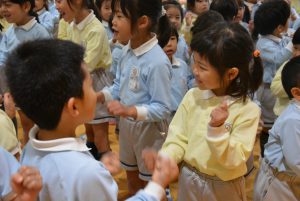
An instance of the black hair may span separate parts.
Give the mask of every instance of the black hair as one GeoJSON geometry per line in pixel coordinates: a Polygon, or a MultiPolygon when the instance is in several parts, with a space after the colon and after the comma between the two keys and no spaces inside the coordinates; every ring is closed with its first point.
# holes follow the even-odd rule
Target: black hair
{"type": "Polygon", "coordinates": [[[48,39],[46,40],[38,40],[24,43],[17,47],[8,57],[6,63],[6,73],[8,85],[15,102],[28,117],[42,129],[51,130],[56,128],[60,120],[63,108],[67,102],[72,97],[83,98],[83,81],[86,75],[81,66],[83,61],[84,53],[84,49],[80,46],[69,41],[48,39]]]}
{"type": "MultiPolygon", "coordinates": [[[[175,26],[167,20],[160,20],[159,25],[158,23],[157,35],[158,43],[162,49],[163,48],[168,44],[168,43],[171,37],[172,36],[176,36],[178,42],[179,35],[175,26]]],[[[163,17],[167,18],[166,14],[165,16],[162,16],[163,19],[163,17]]]]}
{"type": "Polygon", "coordinates": [[[249,8],[245,3],[244,5],[245,11],[244,12],[244,16],[242,21],[248,23],[248,25],[251,18],[251,14],[249,8]]]}
{"type": "MultiPolygon", "coordinates": [[[[102,20],[99,10],[96,5],[95,6],[94,0],[82,0],[82,6],[85,8],[93,10],[94,13],[97,19],[102,22],[102,20]]],[[[73,0],[67,0],[67,2],[71,9],[72,9],[71,5],[73,0]]]]}
{"type": "Polygon", "coordinates": [[[150,28],[149,26],[150,31],[154,31],[159,20],[162,14],[162,5],[161,0],[112,0],[112,9],[114,13],[116,8],[116,7],[120,6],[120,8],[125,17],[129,18],[131,22],[131,25],[133,29],[136,25],[139,18],[139,17],[146,16],[150,18],[151,24],[150,28]]]}
{"type": "Polygon", "coordinates": [[[229,95],[233,97],[243,97],[244,102],[247,96],[249,95],[253,96],[254,93],[258,88],[262,81],[263,69],[260,57],[253,57],[254,47],[252,40],[248,32],[240,25],[236,23],[221,22],[216,24],[205,31],[200,33],[193,37],[191,44],[191,49],[196,52],[202,57],[206,58],[209,63],[217,70],[221,78],[223,78],[227,69],[234,67],[238,68],[239,70],[238,76],[231,82],[226,91],[226,95],[229,95]]]}
{"type": "Polygon", "coordinates": [[[300,56],[299,56],[292,58],[284,67],[281,74],[281,79],[283,87],[289,98],[292,99],[293,97],[291,90],[292,88],[296,87],[300,88],[300,56]]]}
{"type": "Polygon", "coordinates": [[[210,6],[210,10],[213,10],[219,12],[223,17],[226,21],[232,21],[234,18],[238,13],[238,5],[236,0],[213,0],[210,6]]]}
{"type": "Polygon", "coordinates": [[[167,12],[168,9],[173,7],[177,8],[180,12],[181,18],[181,22],[183,22],[184,17],[183,10],[180,4],[175,0],[169,0],[164,2],[163,3],[164,8],[167,12]]]}
{"type": "Polygon", "coordinates": [[[293,37],[292,41],[293,45],[299,45],[300,43],[300,28],[298,28],[295,32],[293,36],[293,37]]]}
{"type": "Polygon", "coordinates": [[[199,15],[194,23],[194,24],[191,30],[193,36],[200,32],[201,32],[207,29],[217,23],[220,22],[224,21],[224,20],[223,16],[219,13],[215,11],[211,10],[209,10],[204,12],[199,15]]]}
{"type": "Polygon", "coordinates": [[[39,22],[38,14],[36,12],[35,13],[33,9],[35,8],[35,0],[8,0],[8,2],[11,2],[17,4],[22,5],[27,2],[29,2],[31,6],[29,12],[27,13],[31,16],[35,17],[35,19],[39,22]]]}
{"type": "MultiPolygon", "coordinates": [[[[193,8],[194,10],[196,0],[187,0],[187,10],[193,11],[193,8]]],[[[209,1],[207,0],[206,0],[207,2],[209,1]]]]}
{"type": "MultiPolygon", "coordinates": [[[[105,1],[113,1],[111,0],[96,0],[95,3],[96,7],[97,6],[100,16],[101,16],[102,16],[100,9],[101,9],[102,5],[105,1]]],[[[102,17],[101,17],[101,21],[102,21],[102,17]]]]}
{"type": "Polygon", "coordinates": [[[277,1],[272,0],[264,3],[259,7],[255,14],[254,19],[254,33],[252,34],[254,39],[258,38],[258,34],[264,35],[271,34],[273,33],[276,28],[280,25],[285,26],[290,16],[290,6],[283,0],[275,0],[277,1]]]}

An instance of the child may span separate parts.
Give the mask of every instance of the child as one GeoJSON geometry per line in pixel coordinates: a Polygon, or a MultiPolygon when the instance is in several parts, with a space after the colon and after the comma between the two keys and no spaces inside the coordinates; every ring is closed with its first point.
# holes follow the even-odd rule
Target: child
{"type": "MultiPolygon", "coordinates": [[[[79,0],[79,2],[72,0],[57,0],[56,5],[58,10],[66,22],[71,22],[70,27],[67,31],[67,39],[78,44],[83,46],[85,49],[85,56],[84,60],[92,77],[95,90],[99,91],[105,86],[110,86],[112,81],[105,71],[109,69],[111,63],[111,53],[107,36],[104,28],[100,21],[101,18],[97,8],[93,2],[89,0],[79,0]]],[[[88,139],[88,145],[91,149],[91,153],[98,159],[107,152],[111,151],[108,138],[108,122],[114,119],[108,112],[105,105],[98,104],[95,111],[96,116],[94,120],[85,125],[88,139]]]]}
{"type": "MultiPolygon", "coordinates": [[[[141,155],[142,150],[147,147],[152,147],[159,150],[165,139],[165,135],[167,127],[166,120],[170,112],[170,106],[171,88],[170,84],[171,76],[171,64],[167,57],[157,43],[156,36],[150,31],[153,31],[161,14],[162,6],[160,0],[139,0],[135,1],[129,0],[115,0],[112,4],[115,17],[114,18],[115,23],[114,30],[117,37],[122,38],[130,37],[130,42],[123,50],[124,52],[120,60],[117,72],[117,76],[112,87],[102,90],[98,98],[99,102],[108,102],[108,109],[112,115],[121,116],[119,125],[120,129],[119,139],[120,145],[120,160],[126,171],[127,176],[129,193],[133,194],[143,187],[146,181],[151,178],[151,174],[145,167],[141,155]],[[128,19],[124,21],[124,17],[128,19]]],[[[167,20],[167,18],[162,19],[167,20]]]]}
{"type": "MultiPolygon", "coordinates": [[[[3,67],[8,54],[17,46],[22,43],[29,40],[34,40],[42,38],[48,38],[51,36],[44,27],[36,21],[37,14],[33,11],[35,3],[34,0],[6,0],[2,2],[3,11],[3,15],[8,22],[15,24],[15,26],[11,26],[4,35],[1,41],[0,46],[0,72],[3,67]]],[[[28,140],[28,133],[30,129],[33,125],[31,121],[19,110],[20,119],[24,133],[24,137],[25,141],[28,140]]],[[[8,90],[5,85],[5,81],[1,81],[5,79],[2,73],[0,73],[0,79],[2,92],[6,93],[8,90]]]]}
{"type": "MultiPolygon", "coordinates": [[[[39,200],[44,201],[70,200],[87,201],[103,200],[104,201],[117,200],[117,185],[110,174],[101,162],[95,160],[90,153],[83,138],[76,138],[75,129],[80,125],[93,119],[96,102],[96,94],[92,86],[92,80],[86,65],[83,61],[84,49],[78,45],[68,41],[52,40],[41,40],[20,45],[9,57],[6,64],[6,72],[10,89],[15,101],[21,108],[37,125],[30,132],[30,140],[24,149],[21,161],[22,165],[30,165],[39,168],[43,181],[43,187],[39,195],[39,200]]],[[[153,182],[149,183],[145,190],[140,192],[131,200],[159,200],[164,193],[164,189],[175,177],[178,172],[175,161],[164,158],[160,158],[153,175],[153,182]]]]}
{"type": "MultiPolygon", "coordinates": [[[[285,63],[281,65],[281,66],[276,73],[274,78],[272,81],[270,88],[272,92],[273,95],[276,96],[276,102],[273,110],[276,115],[279,116],[289,103],[290,102],[287,94],[284,90],[281,80],[281,73],[283,68],[288,61],[285,62],[285,63]]],[[[292,41],[293,45],[293,56],[291,57],[296,57],[300,55],[300,29],[298,29],[294,34],[292,41]]]]}
{"type": "MultiPolygon", "coordinates": [[[[177,1],[173,0],[170,0],[163,3],[165,11],[166,9],[166,14],[168,17],[171,23],[173,23],[179,33],[181,26],[184,17],[183,14],[183,10],[181,6],[177,1]]],[[[181,59],[187,63],[189,62],[189,57],[188,46],[185,40],[183,35],[180,35],[178,39],[177,48],[175,55],[176,57],[181,59]]]]}
{"type": "MultiPolygon", "coordinates": [[[[201,200],[218,201],[228,200],[233,201],[246,200],[244,181],[244,176],[247,171],[246,162],[253,148],[260,115],[260,111],[256,104],[251,101],[248,95],[253,94],[261,82],[263,69],[259,57],[253,57],[254,46],[248,32],[236,23],[219,23],[194,37],[191,44],[194,56],[194,73],[198,87],[190,90],[183,99],[169,127],[168,135],[160,153],[168,156],[179,163],[184,162],[179,181],[178,201],[186,200],[191,201],[201,200]]],[[[146,159],[150,167],[153,160],[146,159]]]]}
{"type": "Polygon", "coordinates": [[[282,84],[289,98],[292,100],[288,106],[278,118],[269,133],[269,139],[265,146],[264,155],[265,156],[261,163],[260,169],[255,182],[254,191],[254,201],[280,201],[284,200],[293,201],[298,201],[300,198],[300,163],[299,156],[300,128],[299,130],[300,120],[300,57],[298,56],[290,60],[284,67],[282,71],[282,84]]]}
{"type": "Polygon", "coordinates": [[[288,26],[288,20],[290,16],[290,8],[288,4],[283,0],[279,0],[267,2],[262,4],[256,12],[254,20],[254,33],[260,34],[259,38],[256,45],[257,49],[260,51],[263,64],[264,67],[263,84],[259,89],[256,94],[257,99],[260,103],[262,111],[262,119],[264,123],[264,128],[262,134],[260,135],[261,151],[262,157],[263,155],[264,144],[267,142],[268,135],[268,131],[272,126],[276,118],[276,116],[273,111],[273,108],[275,104],[275,98],[272,94],[270,89],[270,85],[274,77],[276,72],[280,66],[292,56],[292,44],[291,39],[286,37],[282,37],[282,34],[286,33],[288,26]]]}
{"type": "Polygon", "coordinates": [[[54,17],[48,10],[48,6],[47,4],[48,0],[35,0],[35,7],[34,11],[37,12],[39,21],[47,30],[52,36],[55,36],[55,34],[57,31],[58,22],[58,18],[54,17]]]}
{"type": "Polygon", "coordinates": [[[246,30],[249,30],[248,26],[250,26],[245,22],[243,20],[245,11],[245,7],[244,0],[237,0],[238,8],[238,12],[236,16],[234,17],[234,21],[238,23],[243,26],[246,30]]]}
{"type": "Polygon", "coordinates": [[[157,36],[158,40],[158,44],[161,46],[168,57],[172,65],[171,93],[171,114],[169,122],[170,122],[174,115],[182,99],[188,90],[188,89],[192,88],[194,79],[191,69],[184,61],[178,58],[174,55],[176,51],[178,39],[179,38],[177,30],[175,26],[167,21],[161,21],[166,23],[159,23],[157,36]]]}
{"type": "Polygon", "coordinates": [[[181,31],[184,35],[185,39],[188,44],[190,44],[191,40],[191,38],[190,31],[192,27],[194,22],[198,16],[199,15],[209,9],[209,1],[207,0],[187,0],[187,11],[185,17],[185,19],[181,28],[181,31]]]}
{"type": "Polygon", "coordinates": [[[210,6],[210,10],[213,10],[218,12],[223,16],[224,20],[229,21],[233,21],[235,17],[238,13],[238,9],[239,7],[236,0],[213,0],[210,6]]]}
{"type": "Polygon", "coordinates": [[[110,28],[109,25],[109,21],[111,17],[112,13],[111,5],[112,1],[113,0],[96,0],[96,4],[100,11],[100,15],[101,17],[103,26],[104,26],[109,40],[112,39],[113,35],[113,33],[110,28]]]}
{"type": "Polygon", "coordinates": [[[30,167],[20,167],[19,163],[12,155],[0,147],[0,165],[1,163],[0,176],[1,180],[0,185],[0,200],[7,201],[15,200],[18,201],[36,201],[39,192],[42,187],[42,180],[40,176],[39,171],[34,168],[30,167]]]}

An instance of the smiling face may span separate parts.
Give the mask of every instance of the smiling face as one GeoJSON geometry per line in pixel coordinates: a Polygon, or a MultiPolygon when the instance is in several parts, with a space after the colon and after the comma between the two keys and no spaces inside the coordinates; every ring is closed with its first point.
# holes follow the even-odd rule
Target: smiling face
{"type": "Polygon", "coordinates": [[[10,23],[14,23],[18,25],[23,25],[27,23],[28,21],[28,15],[30,8],[31,10],[31,5],[28,1],[23,3],[22,5],[7,1],[6,0],[2,2],[1,7],[3,17],[10,23]]]}
{"type": "Polygon", "coordinates": [[[70,22],[73,21],[73,20],[75,16],[74,8],[73,7],[71,8],[67,0],[55,0],[55,4],[57,9],[61,16],[66,22],[70,22]]]}
{"type": "Polygon", "coordinates": [[[112,13],[111,4],[111,0],[107,0],[103,2],[100,9],[101,16],[103,20],[108,22],[112,13]]]}
{"type": "Polygon", "coordinates": [[[182,21],[180,11],[177,7],[173,6],[169,8],[166,12],[166,14],[171,23],[173,23],[177,30],[180,30],[181,24],[181,19],[182,21]]]}

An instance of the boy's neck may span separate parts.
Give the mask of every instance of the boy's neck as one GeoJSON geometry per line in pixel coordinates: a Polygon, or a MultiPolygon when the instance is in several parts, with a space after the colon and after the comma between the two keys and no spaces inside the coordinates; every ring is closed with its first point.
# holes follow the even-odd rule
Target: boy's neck
{"type": "Polygon", "coordinates": [[[78,24],[84,20],[90,13],[91,11],[87,9],[80,9],[77,13],[75,17],[75,23],[78,24]]]}
{"type": "Polygon", "coordinates": [[[55,129],[51,130],[40,129],[37,135],[37,139],[42,141],[53,140],[64,138],[72,138],[76,137],[75,130],[77,128],[67,128],[67,126],[64,128],[59,128],[59,127],[55,129]]]}
{"type": "Polygon", "coordinates": [[[133,36],[130,42],[131,48],[134,49],[138,48],[140,46],[148,41],[153,37],[155,36],[151,33],[152,32],[146,33],[141,32],[136,34],[134,35],[136,36],[133,36]]]}

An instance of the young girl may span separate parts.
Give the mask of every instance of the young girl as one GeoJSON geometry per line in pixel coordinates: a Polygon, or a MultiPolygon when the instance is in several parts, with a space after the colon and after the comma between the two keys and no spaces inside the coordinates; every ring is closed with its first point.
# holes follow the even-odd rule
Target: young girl
{"type": "MultiPolygon", "coordinates": [[[[77,1],[73,0],[56,0],[56,6],[62,17],[67,22],[71,22],[67,31],[67,39],[81,45],[85,48],[85,56],[84,60],[93,79],[93,83],[95,90],[99,91],[105,86],[111,85],[111,81],[106,72],[111,64],[111,54],[107,36],[104,28],[99,19],[101,19],[97,9],[93,1],[87,0],[81,0],[77,1]]],[[[114,118],[108,113],[105,105],[98,104],[95,113],[96,111],[95,120],[86,125],[86,132],[88,139],[88,145],[91,149],[91,152],[98,160],[102,154],[111,150],[109,145],[108,136],[108,122],[114,118]]]]}
{"type": "MultiPolygon", "coordinates": [[[[3,80],[3,68],[7,57],[10,52],[16,47],[20,44],[26,41],[30,40],[34,40],[44,38],[49,38],[50,36],[46,29],[42,25],[38,23],[36,19],[37,15],[33,10],[35,5],[34,0],[6,0],[2,2],[3,16],[8,22],[15,25],[10,27],[5,33],[1,41],[0,46],[0,80],[3,80]]],[[[22,111],[19,111],[20,118],[22,126],[24,133],[24,139],[26,143],[28,139],[28,133],[33,124],[23,113],[22,111]]],[[[1,87],[3,92],[7,92],[7,87],[2,85],[1,87]]]]}
{"type": "Polygon", "coordinates": [[[183,25],[181,29],[181,31],[184,35],[185,39],[188,44],[190,44],[191,40],[191,36],[190,31],[192,27],[194,22],[198,16],[199,15],[205,11],[207,11],[209,8],[209,1],[207,0],[187,0],[187,11],[183,25]]]}
{"type": "Polygon", "coordinates": [[[109,25],[109,21],[111,17],[112,13],[111,5],[112,1],[113,0],[96,0],[96,4],[100,11],[100,15],[101,17],[103,26],[104,26],[109,40],[112,39],[113,35],[113,33],[110,28],[109,25]]]}
{"type": "Polygon", "coordinates": [[[56,34],[58,25],[58,18],[54,17],[48,10],[47,0],[35,0],[35,6],[34,11],[37,12],[39,21],[47,30],[53,37],[56,34]]]}
{"type": "MultiPolygon", "coordinates": [[[[174,0],[172,0],[164,2],[164,9],[166,10],[166,14],[169,19],[176,28],[179,33],[183,20],[184,16],[183,15],[183,10],[181,6],[178,2],[174,0]]],[[[188,46],[185,40],[183,35],[180,35],[178,39],[177,48],[175,55],[176,57],[181,59],[187,63],[189,62],[189,57],[188,46]]]]}
{"type": "MultiPolygon", "coordinates": [[[[169,127],[168,136],[160,152],[174,159],[179,163],[184,162],[179,181],[178,201],[187,200],[219,201],[224,200],[239,201],[246,200],[244,184],[244,175],[247,171],[246,162],[253,148],[260,115],[260,111],[257,105],[251,101],[248,95],[253,94],[260,84],[262,79],[262,67],[260,59],[257,53],[253,56],[254,48],[249,33],[238,24],[225,22],[217,24],[205,31],[194,37],[191,46],[194,56],[194,73],[198,87],[190,90],[183,99],[169,127]]],[[[148,159],[148,163],[154,162],[148,159]]]]}
{"type": "MultiPolygon", "coordinates": [[[[176,27],[172,24],[168,23],[159,23],[157,36],[158,38],[158,44],[161,46],[168,57],[172,65],[171,93],[172,94],[171,101],[171,120],[174,115],[179,105],[182,100],[188,89],[192,88],[194,79],[191,69],[184,61],[176,57],[175,54],[179,37],[176,27]]],[[[166,21],[161,21],[164,22],[166,21]]]]}
{"type": "Polygon", "coordinates": [[[135,1],[129,0],[114,0],[112,4],[114,14],[113,25],[116,37],[123,39],[130,37],[129,44],[123,50],[124,52],[120,60],[115,80],[113,86],[108,89],[104,89],[99,95],[99,102],[109,101],[108,108],[112,115],[121,116],[119,125],[120,129],[119,139],[120,145],[120,160],[126,171],[128,184],[129,193],[133,194],[144,186],[146,181],[151,178],[151,174],[146,168],[141,156],[142,150],[146,147],[151,147],[157,150],[161,148],[161,146],[165,139],[166,127],[166,122],[165,120],[168,116],[170,108],[171,86],[170,88],[171,68],[171,64],[164,52],[159,46],[155,35],[151,32],[155,27],[159,18],[161,15],[162,5],[160,0],[139,0],[135,1]]]}

